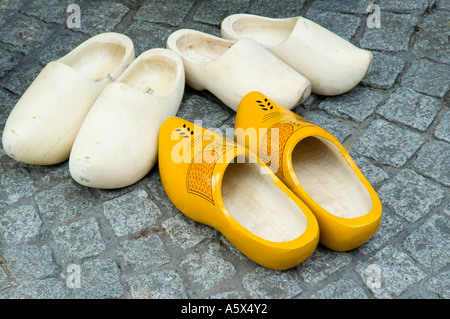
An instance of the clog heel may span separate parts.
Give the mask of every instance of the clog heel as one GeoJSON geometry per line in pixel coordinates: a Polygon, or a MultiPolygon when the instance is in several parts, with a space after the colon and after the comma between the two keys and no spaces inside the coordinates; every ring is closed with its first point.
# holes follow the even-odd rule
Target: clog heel
{"type": "Polygon", "coordinates": [[[357,85],[367,73],[374,57],[370,51],[358,48],[348,41],[308,19],[301,17],[284,18],[280,19],[248,14],[233,14],[222,21],[221,32],[223,38],[236,41],[245,38],[250,38],[262,45],[301,74],[310,80],[312,87],[312,93],[329,96],[342,94],[347,92],[357,85]]]}
{"type": "Polygon", "coordinates": [[[263,266],[280,270],[294,267],[306,259],[316,248],[319,238],[319,228],[316,220],[308,207],[275,176],[254,154],[244,147],[218,134],[177,117],[171,117],[164,122],[159,133],[159,167],[162,184],[169,198],[180,211],[193,220],[216,228],[237,248],[250,259],[263,266]]]}
{"type": "Polygon", "coordinates": [[[50,165],[59,163],[68,159],[75,138],[87,114],[101,92],[111,82],[110,77],[118,78],[135,58],[134,44],[126,35],[115,33],[104,33],[93,37],[84,42],[59,60],[53,61],[46,65],[19,100],[11,112],[5,125],[2,140],[5,152],[15,160],[29,164],[40,165],[50,165]]]}
{"type": "Polygon", "coordinates": [[[338,251],[345,251],[353,249],[361,245],[374,234],[378,227],[381,218],[382,208],[378,195],[363,175],[346,150],[333,135],[324,129],[306,120],[283,107],[259,92],[252,92],[245,96],[240,104],[236,115],[235,126],[236,141],[245,145],[260,157],[280,179],[301,199],[307,204],[317,218],[320,229],[320,242],[328,248],[338,251]]]}

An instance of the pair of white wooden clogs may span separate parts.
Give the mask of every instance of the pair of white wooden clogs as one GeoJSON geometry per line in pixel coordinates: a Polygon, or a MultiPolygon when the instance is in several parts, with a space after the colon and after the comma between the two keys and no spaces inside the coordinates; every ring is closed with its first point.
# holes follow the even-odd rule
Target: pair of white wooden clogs
{"type": "Polygon", "coordinates": [[[5,152],[17,161],[35,165],[53,165],[69,159],[70,173],[77,182],[89,187],[110,189],[128,186],[143,178],[157,162],[158,133],[163,121],[177,113],[184,93],[185,83],[197,90],[208,90],[235,111],[244,95],[253,91],[261,92],[290,110],[309,97],[311,92],[322,95],[335,95],[347,92],[359,83],[370,67],[372,54],[355,46],[315,23],[302,17],[275,19],[246,14],[228,16],[222,23],[222,38],[189,29],[178,30],[170,35],[167,41],[167,49],[159,48],[148,50],[136,58],[133,43],[126,35],[115,33],[105,33],[92,37],[61,58],[46,65],[14,107],[5,125],[2,141],[5,152]]]}

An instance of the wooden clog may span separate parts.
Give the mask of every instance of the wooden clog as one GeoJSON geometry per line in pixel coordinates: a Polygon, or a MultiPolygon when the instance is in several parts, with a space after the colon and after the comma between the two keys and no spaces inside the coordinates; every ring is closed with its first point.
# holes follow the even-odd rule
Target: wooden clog
{"type": "Polygon", "coordinates": [[[312,92],[321,95],[338,95],[347,92],[357,85],[367,73],[373,58],[372,52],[359,48],[325,28],[303,17],[277,19],[248,14],[234,14],[224,19],[221,26],[221,34],[223,38],[237,41],[244,38],[250,38],[263,45],[274,54],[304,76],[309,79],[312,85],[312,92]]]}
{"type": "Polygon", "coordinates": [[[93,37],[84,42],[59,60],[53,61],[46,65],[19,100],[11,112],[5,125],[2,139],[4,151],[15,160],[29,164],[44,165],[56,164],[68,159],[70,151],[81,124],[100,93],[111,81],[109,76],[116,78],[122,73],[135,58],[135,53],[133,43],[127,36],[116,33],[105,33],[93,37]]]}
{"type": "Polygon", "coordinates": [[[254,154],[244,147],[216,133],[177,117],[173,117],[166,120],[162,125],[159,136],[159,165],[161,180],[167,195],[180,211],[195,221],[212,226],[218,230],[247,257],[259,264],[272,269],[286,269],[294,267],[306,259],[316,248],[319,238],[319,230],[316,220],[308,207],[275,176],[254,154]]]}
{"type": "Polygon", "coordinates": [[[259,92],[252,92],[245,96],[240,104],[236,115],[235,126],[236,141],[244,145],[259,156],[296,195],[307,204],[318,220],[320,229],[320,242],[329,248],[338,251],[346,251],[358,247],[373,235],[378,227],[381,217],[382,209],[380,200],[375,191],[363,175],[346,150],[333,135],[324,129],[308,121],[283,107],[259,92]]]}
{"type": "Polygon", "coordinates": [[[157,148],[159,127],[166,118],[176,115],[181,102],[185,86],[184,69],[180,57],[172,51],[165,49],[152,49],[143,53],[112,83],[105,88],[89,112],[76,138],[70,155],[69,166],[72,177],[79,183],[89,187],[109,189],[123,187],[133,184],[145,176],[154,165],[157,160],[157,148]]]}
{"type": "Polygon", "coordinates": [[[187,85],[197,90],[208,90],[228,106],[235,111],[240,101],[245,94],[256,90],[264,93],[288,108],[293,108],[310,96],[310,82],[259,44],[250,39],[243,39],[237,42],[224,39],[195,30],[181,29],[171,34],[167,41],[167,47],[181,55],[185,68],[187,85]]]}

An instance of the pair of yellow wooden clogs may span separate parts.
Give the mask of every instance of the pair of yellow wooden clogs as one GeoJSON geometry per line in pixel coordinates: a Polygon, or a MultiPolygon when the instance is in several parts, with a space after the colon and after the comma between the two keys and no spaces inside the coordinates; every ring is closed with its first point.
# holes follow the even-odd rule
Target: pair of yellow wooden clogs
{"type": "Polygon", "coordinates": [[[219,134],[177,117],[171,117],[162,124],[159,135],[159,166],[162,183],[169,197],[178,209],[193,220],[209,225],[217,229],[244,254],[252,260],[266,267],[280,270],[295,267],[313,253],[319,241],[331,250],[346,251],[358,247],[375,233],[381,218],[381,203],[376,193],[338,140],[324,129],[304,119],[258,92],[252,92],[244,96],[238,107],[235,122],[235,142],[219,134]]]}

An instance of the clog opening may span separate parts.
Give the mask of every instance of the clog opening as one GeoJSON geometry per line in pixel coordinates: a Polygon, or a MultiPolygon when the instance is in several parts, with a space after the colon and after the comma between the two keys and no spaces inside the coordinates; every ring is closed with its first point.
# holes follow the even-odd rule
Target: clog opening
{"type": "Polygon", "coordinates": [[[176,44],[181,54],[195,61],[203,63],[208,63],[214,61],[225,53],[225,51],[229,49],[231,45],[226,41],[220,39],[216,39],[199,33],[188,33],[190,34],[185,34],[178,38],[176,44]]]}
{"type": "Polygon", "coordinates": [[[240,224],[249,231],[259,237],[274,242],[284,242],[292,240],[299,237],[305,230],[307,226],[307,219],[299,206],[282,190],[275,184],[270,176],[264,173],[259,163],[250,162],[248,156],[238,156],[227,167],[223,177],[222,186],[222,196],[224,205],[232,217],[240,224]]]}
{"type": "Polygon", "coordinates": [[[132,70],[125,75],[121,80],[122,83],[125,83],[145,92],[157,96],[165,96],[172,88],[175,83],[178,69],[176,63],[167,57],[161,56],[150,56],[152,57],[140,61],[134,66],[132,70]]]}
{"type": "Polygon", "coordinates": [[[108,74],[112,73],[119,67],[126,52],[126,48],[122,45],[114,43],[92,43],[85,47],[75,54],[68,56],[61,61],[71,67],[84,76],[95,82],[101,81],[107,78],[108,74]]]}
{"type": "Polygon", "coordinates": [[[321,137],[311,136],[300,141],[295,147],[292,154],[292,160],[293,168],[300,184],[313,200],[327,211],[335,216],[345,218],[354,218],[362,216],[368,213],[372,207],[372,201],[369,193],[358,177],[342,155],[337,147],[331,142],[321,137]]]}
{"type": "Polygon", "coordinates": [[[296,18],[284,19],[276,20],[262,19],[259,17],[242,17],[233,22],[232,27],[235,32],[239,34],[241,38],[250,38],[262,45],[271,47],[278,45],[285,41],[288,38],[296,24],[297,20],[296,18]]]}

